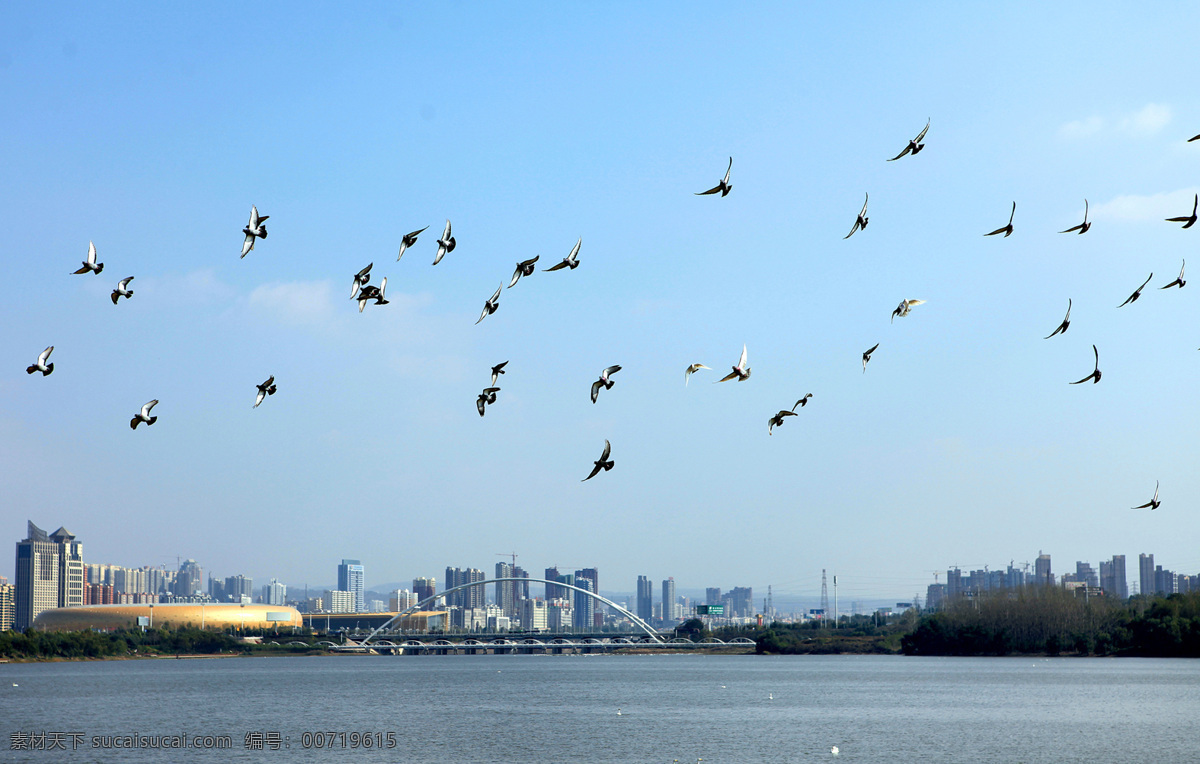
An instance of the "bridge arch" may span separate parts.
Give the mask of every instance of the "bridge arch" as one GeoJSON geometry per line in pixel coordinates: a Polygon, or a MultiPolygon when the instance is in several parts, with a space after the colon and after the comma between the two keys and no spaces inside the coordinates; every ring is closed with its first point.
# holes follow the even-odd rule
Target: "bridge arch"
{"type": "Polygon", "coordinates": [[[528,582],[550,584],[585,594],[628,617],[631,621],[645,632],[653,641],[661,643],[665,640],[639,617],[612,601],[596,593],[583,588],[557,581],[550,581],[545,579],[521,577],[505,577],[471,582],[452,587],[425,599],[398,613],[369,634],[360,644],[367,645],[376,635],[401,618],[419,610],[449,593],[477,586],[507,582],[528,582]]]}

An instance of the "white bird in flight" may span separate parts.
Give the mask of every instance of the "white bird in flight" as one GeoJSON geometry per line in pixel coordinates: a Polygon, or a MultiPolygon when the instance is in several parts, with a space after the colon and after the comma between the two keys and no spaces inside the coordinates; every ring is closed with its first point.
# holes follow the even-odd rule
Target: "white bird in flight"
{"type": "Polygon", "coordinates": [[[711,369],[702,363],[692,363],[685,371],[685,387],[687,385],[691,375],[701,369],[711,369]]]}
{"type": "Polygon", "coordinates": [[[131,298],[133,295],[133,291],[127,288],[128,284],[135,278],[132,276],[121,280],[111,294],[111,298],[114,305],[116,305],[120,297],[131,298]]]}
{"type": "Polygon", "coordinates": [[[892,312],[892,322],[894,322],[894,318],[898,316],[903,317],[907,316],[912,308],[925,302],[924,300],[916,299],[905,299],[907,300],[902,300],[898,307],[892,312]]]}
{"type": "Polygon", "coordinates": [[[548,271],[555,271],[564,268],[575,269],[579,264],[577,258],[581,245],[581,236],[566,258],[559,263],[545,270],[548,271]]]}
{"type": "Polygon", "coordinates": [[[749,378],[751,374],[751,370],[747,363],[747,349],[745,343],[738,364],[732,367],[732,372],[713,384],[715,384],[737,378],[739,382],[744,381],[749,378]]]}
{"type": "Polygon", "coordinates": [[[263,221],[267,220],[270,216],[260,216],[255,205],[253,205],[248,224],[243,230],[245,237],[240,257],[244,258],[254,247],[256,237],[264,239],[267,237],[267,230],[263,221]]]}
{"type": "Polygon", "coordinates": [[[592,404],[596,403],[599,391],[602,387],[605,389],[610,389],[616,383],[609,377],[622,369],[621,365],[614,365],[606,368],[602,371],[598,380],[592,383],[590,393],[592,404]]]}
{"type": "Polygon", "coordinates": [[[437,265],[446,254],[454,250],[456,244],[456,240],[451,234],[451,222],[447,220],[442,236],[437,240],[438,246],[433,265],[437,265]]]}
{"type": "Polygon", "coordinates": [[[83,274],[90,271],[98,274],[103,270],[104,264],[96,262],[97,255],[94,243],[90,241],[87,259],[82,262],[82,267],[73,273],[76,274],[83,274]]]}
{"type": "Polygon", "coordinates": [[[151,410],[159,401],[155,399],[144,404],[138,414],[133,417],[130,422],[131,428],[136,430],[137,426],[143,422],[148,425],[152,425],[156,422],[158,417],[149,415],[151,410]]]}
{"type": "Polygon", "coordinates": [[[40,353],[35,364],[29,366],[26,370],[28,374],[33,374],[39,370],[43,376],[47,376],[54,370],[54,363],[46,363],[50,355],[54,351],[54,346],[49,346],[40,353]]]}
{"type": "Polygon", "coordinates": [[[480,323],[485,317],[494,313],[498,308],[498,301],[504,285],[502,283],[489,300],[486,301],[481,314],[476,324],[480,323]]]}

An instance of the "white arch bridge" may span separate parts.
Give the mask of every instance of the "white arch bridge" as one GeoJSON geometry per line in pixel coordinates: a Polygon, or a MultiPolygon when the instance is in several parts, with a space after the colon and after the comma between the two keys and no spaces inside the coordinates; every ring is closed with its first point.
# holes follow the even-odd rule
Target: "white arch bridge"
{"type": "Polygon", "coordinates": [[[610,638],[589,638],[574,639],[562,637],[543,639],[531,637],[506,638],[502,637],[488,638],[467,637],[454,641],[443,636],[423,640],[412,638],[396,641],[381,639],[369,643],[348,641],[340,646],[323,642],[331,652],[372,652],[376,653],[448,655],[453,654],[510,654],[607,652],[622,649],[704,650],[733,647],[752,649],[756,642],[743,636],[726,642],[712,637],[696,642],[680,637],[669,639],[656,639],[641,635],[623,635],[610,638]]]}

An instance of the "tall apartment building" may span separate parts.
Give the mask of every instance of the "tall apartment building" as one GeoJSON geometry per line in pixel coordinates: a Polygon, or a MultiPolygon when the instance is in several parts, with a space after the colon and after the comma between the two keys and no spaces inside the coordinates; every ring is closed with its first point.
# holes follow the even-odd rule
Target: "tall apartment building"
{"type": "Polygon", "coordinates": [[[176,597],[187,598],[199,596],[203,590],[203,570],[194,559],[188,559],[182,563],[174,579],[174,593],[176,597]]]}
{"type": "Polygon", "coordinates": [[[15,611],[14,625],[17,630],[27,630],[40,612],[51,608],[84,605],[85,571],[82,556],[82,546],[64,527],[49,535],[29,520],[27,538],[16,545],[16,578],[14,600],[15,611]]]}
{"type": "MultiPolygon", "coordinates": [[[[549,602],[558,599],[562,599],[566,597],[566,590],[552,583],[547,583],[545,586],[544,597],[549,602]]],[[[559,581],[560,574],[556,566],[547,568],[544,570],[544,578],[546,581],[555,582],[559,581]]]]}
{"type": "Polygon", "coordinates": [[[9,583],[6,577],[0,576],[0,631],[10,630],[14,628],[15,622],[15,585],[9,583]]]}
{"type": "Polygon", "coordinates": [[[713,605],[720,605],[722,602],[722,598],[721,589],[718,587],[710,587],[706,589],[706,597],[705,604],[712,606],[713,605]]]}
{"type": "Polygon", "coordinates": [[[1051,568],[1051,556],[1040,552],[1035,561],[1035,582],[1042,585],[1054,585],[1055,581],[1051,568]]]}
{"type": "MultiPolygon", "coordinates": [[[[517,588],[515,581],[504,581],[496,584],[495,602],[503,615],[511,619],[516,617],[517,588]]],[[[495,578],[513,578],[516,572],[515,566],[509,563],[500,562],[495,564],[495,578]]]]}
{"type": "MultiPolygon", "coordinates": [[[[595,600],[583,591],[569,590],[574,595],[573,620],[573,627],[579,631],[591,631],[594,627],[594,606],[595,600]]],[[[574,586],[594,593],[594,586],[591,579],[583,578],[575,578],[574,586]]]]}
{"type": "Polygon", "coordinates": [[[1076,566],[1076,580],[1084,583],[1090,587],[1099,587],[1099,580],[1097,574],[1090,564],[1086,562],[1077,561],[1076,566]]]}
{"type": "Polygon", "coordinates": [[[325,593],[321,603],[322,611],[330,613],[349,613],[358,612],[355,608],[355,597],[353,592],[337,590],[327,590],[325,593]]]}
{"type": "Polygon", "coordinates": [[[354,612],[366,612],[365,591],[365,576],[364,567],[358,559],[342,559],[338,567],[338,590],[351,592],[354,596],[354,612]]]}
{"type": "Polygon", "coordinates": [[[419,602],[423,601],[434,596],[436,592],[436,579],[432,578],[418,577],[413,580],[413,592],[419,602]]]}
{"type": "Polygon", "coordinates": [[[524,599],[522,603],[521,624],[525,629],[542,633],[548,629],[548,614],[546,601],[539,599],[524,599]]]}
{"type": "Polygon", "coordinates": [[[1143,553],[1139,555],[1139,594],[1153,594],[1156,590],[1154,558],[1153,554],[1146,555],[1143,553]]]}
{"type": "Polygon", "coordinates": [[[274,578],[272,578],[269,583],[262,587],[262,602],[265,604],[282,606],[286,604],[286,585],[274,578]]]}
{"type": "Polygon", "coordinates": [[[753,597],[752,587],[734,587],[728,594],[729,600],[729,604],[726,610],[726,615],[746,618],[754,616],[756,612],[753,597]]]}
{"type": "MultiPolygon", "coordinates": [[[[485,586],[472,586],[447,595],[446,602],[447,607],[474,608],[483,607],[486,599],[485,586]]],[[[455,567],[446,567],[445,572],[444,589],[450,589],[454,587],[485,580],[485,575],[483,571],[475,568],[462,569],[455,567]]]]}
{"type": "Polygon", "coordinates": [[[652,583],[648,577],[644,575],[639,575],[637,580],[636,609],[636,613],[640,619],[648,623],[652,617],[653,612],[652,583]]]}
{"type": "Polygon", "coordinates": [[[673,625],[677,619],[676,596],[676,585],[672,576],[667,579],[662,581],[662,619],[664,626],[673,625]]]}

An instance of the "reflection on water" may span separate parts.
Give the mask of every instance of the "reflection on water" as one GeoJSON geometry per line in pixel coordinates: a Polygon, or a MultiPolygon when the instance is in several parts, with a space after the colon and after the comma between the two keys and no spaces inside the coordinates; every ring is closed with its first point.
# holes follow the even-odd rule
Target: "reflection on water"
{"type": "Polygon", "coordinates": [[[1,761],[132,762],[180,760],[220,761],[525,762],[765,762],[832,759],[831,746],[839,747],[837,762],[1152,762],[1197,760],[1193,735],[1200,662],[1183,660],[1075,658],[914,658],[883,656],[806,656],[601,655],[595,656],[475,656],[258,658],[123,661],[0,665],[1,761]],[[94,736],[229,736],[233,748],[217,751],[114,750],[90,747],[94,736]],[[14,733],[83,733],[78,752],[12,751],[14,733]]]}

